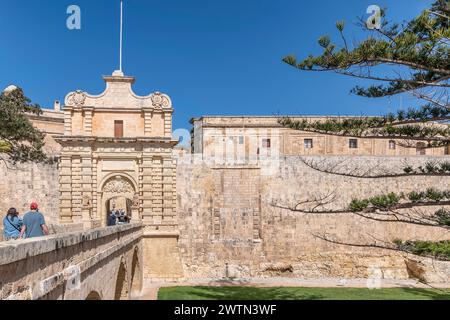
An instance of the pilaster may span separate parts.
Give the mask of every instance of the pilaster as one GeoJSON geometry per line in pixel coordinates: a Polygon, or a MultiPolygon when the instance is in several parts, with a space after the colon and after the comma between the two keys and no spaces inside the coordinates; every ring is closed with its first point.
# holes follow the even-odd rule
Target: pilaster
{"type": "Polygon", "coordinates": [[[64,127],[65,135],[71,135],[72,133],[72,113],[73,109],[69,107],[65,107],[64,110],[64,127]]]}
{"type": "Polygon", "coordinates": [[[143,110],[144,116],[144,136],[148,137],[151,136],[152,128],[152,109],[145,109],[143,110]]]}
{"type": "Polygon", "coordinates": [[[71,170],[72,166],[71,161],[71,157],[63,154],[60,159],[60,170],[59,174],[60,190],[60,217],[61,223],[68,223],[72,222],[72,197],[71,170]]]}
{"type": "Polygon", "coordinates": [[[92,124],[93,112],[93,108],[85,108],[87,107],[83,108],[84,114],[84,131],[85,135],[90,136],[92,136],[92,124]]]}

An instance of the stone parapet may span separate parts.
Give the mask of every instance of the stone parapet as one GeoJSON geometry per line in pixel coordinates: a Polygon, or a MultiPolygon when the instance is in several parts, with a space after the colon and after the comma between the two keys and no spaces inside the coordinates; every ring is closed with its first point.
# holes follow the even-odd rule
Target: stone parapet
{"type": "Polygon", "coordinates": [[[20,260],[31,258],[43,254],[81,244],[87,241],[91,241],[117,234],[119,235],[124,232],[130,231],[137,232],[138,236],[142,236],[142,223],[134,223],[132,224],[122,225],[113,227],[103,228],[79,232],[60,234],[39,238],[35,238],[22,240],[12,241],[0,243],[0,266],[16,262],[20,260]]]}
{"type": "Polygon", "coordinates": [[[90,293],[95,292],[103,299],[130,298],[131,291],[141,288],[142,284],[142,246],[141,242],[143,234],[141,222],[118,226],[56,235],[39,238],[6,242],[0,243],[0,291],[2,299],[86,299],[90,293]],[[138,278],[140,283],[136,284],[138,278]]]}

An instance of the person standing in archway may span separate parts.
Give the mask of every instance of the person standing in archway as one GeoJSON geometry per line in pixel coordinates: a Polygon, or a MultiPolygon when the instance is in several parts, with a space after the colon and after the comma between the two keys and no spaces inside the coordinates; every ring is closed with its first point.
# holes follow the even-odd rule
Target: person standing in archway
{"type": "Polygon", "coordinates": [[[23,219],[23,224],[20,235],[20,239],[25,233],[25,238],[41,237],[49,234],[49,231],[46,225],[44,216],[38,209],[38,204],[34,202],[30,205],[30,212],[26,213],[23,219]]]}
{"type": "Polygon", "coordinates": [[[117,218],[115,213],[113,209],[108,216],[107,221],[107,226],[115,226],[116,224],[116,220],[117,218]]]}

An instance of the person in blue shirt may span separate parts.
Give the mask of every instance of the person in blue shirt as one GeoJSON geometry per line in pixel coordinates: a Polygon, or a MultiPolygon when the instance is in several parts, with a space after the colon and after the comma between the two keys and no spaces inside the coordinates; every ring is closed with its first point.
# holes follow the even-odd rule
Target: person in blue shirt
{"type": "Polygon", "coordinates": [[[23,224],[20,235],[21,238],[24,234],[26,239],[30,238],[41,237],[49,234],[49,231],[46,225],[44,215],[38,211],[38,204],[33,202],[30,206],[30,211],[24,215],[23,224]]]}
{"type": "Polygon", "coordinates": [[[108,217],[107,222],[107,226],[115,226],[116,224],[116,220],[117,218],[114,211],[111,211],[108,217]]]}
{"type": "Polygon", "coordinates": [[[22,221],[19,217],[19,214],[15,208],[10,208],[7,213],[6,217],[3,220],[3,228],[4,238],[6,241],[19,239],[18,238],[20,237],[20,233],[22,226],[22,221]]]}

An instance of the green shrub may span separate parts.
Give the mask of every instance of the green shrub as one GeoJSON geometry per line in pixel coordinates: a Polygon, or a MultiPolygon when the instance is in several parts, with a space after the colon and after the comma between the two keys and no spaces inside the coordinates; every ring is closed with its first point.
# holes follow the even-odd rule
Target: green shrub
{"type": "Polygon", "coordinates": [[[414,171],[412,166],[407,166],[403,169],[404,173],[409,174],[413,173],[414,171]]]}
{"type": "Polygon", "coordinates": [[[439,164],[440,168],[440,172],[443,173],[449,173],[450,171],[450,162],[448,161],[444,161],[439,164]]]}
{"type": "Polygon", "coordinates": [[[414,191],[408,194],[408,199],[413,202],[418,202],[424,199],[424,193],[422,192],[416,192],[414,191]]]}
{"type": "Polygon", "coordinates": [[[444,198],[443,193],[433,188],[428,188],[426,192],[426,198],[433,201],[440,201],[444,198]]]}
{"type": "Polygon", "coordinates": [[[426,162],[425,165],[425,172],[428,173],[434,173],[438,172],[439,169],[438,168],[434,162],[426,162]]]}
{"type": "Polygon", "coordinates": [[[444,209],[439,209],[441,210],[436,211],[434,215],[434,216],[436,220],[439,225],[450,226],[450,212],[444,209]]]}
{"type": "Polygon", "coordinates": [[[438,202],[444,200],[450,200],[450,190],[442,191],[437,190],[433,188],[429,188],[424,192],[418,192],[414,191],[409,193],[406,196],[403,192],[398,194],[392,192],[388,194],[376,196],[368,199],[353,199],[348,207],[351,212],[360,212],[370,207],[377,208],[383,210],[388,210],[394,206],[398,205],[402,199],[407,199],[413,203],[417,203],[423,201],[429,201],[438,202]]]}
{"type": "Polygon", "coordinates": [[[352,200],[349,206],[349,210],[352,212],[360,212],[367,208],[369,204],[369,202],[367,199],[359,200],[355,199],[353,200],[352,200]]]}
{"type": "Polygon", "coordinates": [[[394,240],[394,244],[396,245],[398,249],[410,252],[413,254],[421,256],[431,256],[439,259],[446,260],[450,259],[450,241],[442,241],[438,242],[426,241],[409,241],[403,242],[400,240],[394,240]]]}
{"type": "Polygon", "coordinates": [[[450,173],[450,161],[437,162],[433,161],[429,161],[424,164],[424,166],[420,166],[415,169],[410,165],[407,165],[407,166],[403,168],[403,172],[407,174],[415,174],[419,173],[426,174],[435,174],[439,173],[443,174],[446,173],[450,173]]]}
{"type": "Polygon", "coordinates": [[[387,209],[399,203],[400,199],[400,196],[394,193],[390,193],[387,195],[382,195],[374,197],[370,199],[369,200],[372,205],[376,207],[381,208],[387,209]]]}

